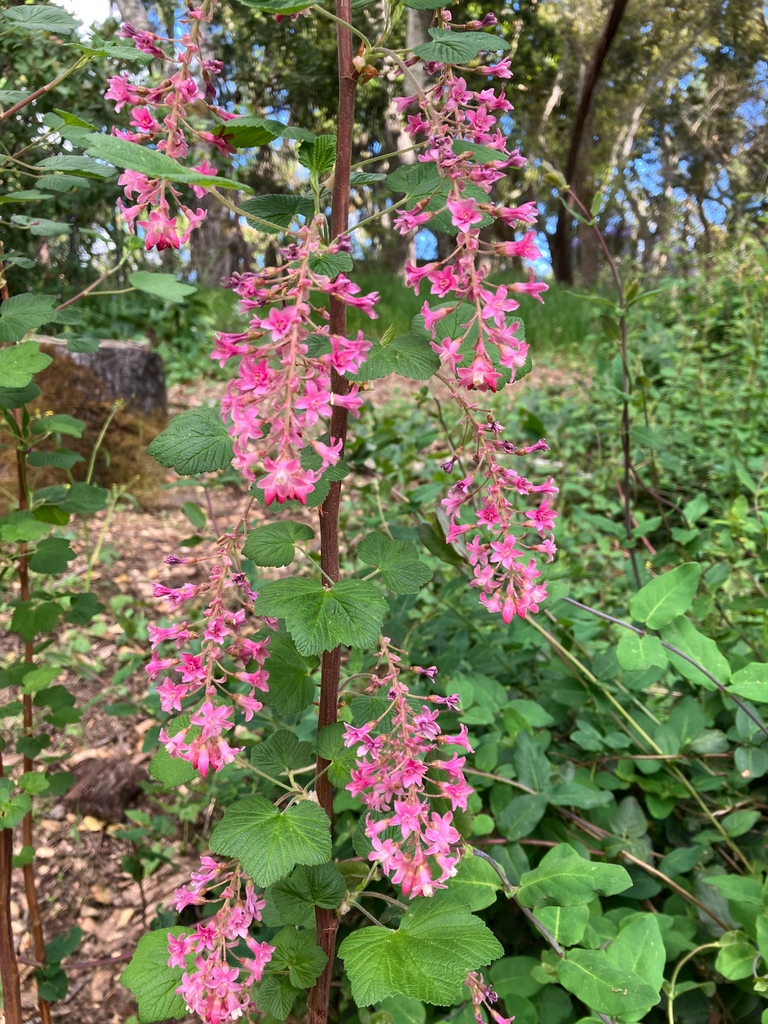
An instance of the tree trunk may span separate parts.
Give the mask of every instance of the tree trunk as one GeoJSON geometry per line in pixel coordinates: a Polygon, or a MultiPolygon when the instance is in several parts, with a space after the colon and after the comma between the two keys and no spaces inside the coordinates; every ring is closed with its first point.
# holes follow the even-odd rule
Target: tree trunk
{"type": "Polygon", "coordinates": [[[153,32],[153,27],[150,21],[145,7],[141,0],[114,0],[116,6],[123,22],[129,22],[136,30],[144,32],[153,32]]]}
{"type": "MultiPolygon", "coordinates": [[[[594,96],[606,58],[629,0],[613,0],[583,80],[580,98],[572,130],[568,155],[564,173],[567,183],[572,184],[576,174],[586,132],[586,127],[594,96]]],[[[560,210],[552,245],[552,260],[555,277],[560,283],[573,284],[571,236],[571,213],[564,204],[560,210]]]]}

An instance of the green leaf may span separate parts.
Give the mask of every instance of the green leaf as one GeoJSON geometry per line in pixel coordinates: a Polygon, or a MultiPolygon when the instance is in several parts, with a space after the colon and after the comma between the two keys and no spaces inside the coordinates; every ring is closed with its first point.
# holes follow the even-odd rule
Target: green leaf
{"type": "Polygon", "coordinates": [[[440,9],[446,6],[445,0],[401,0],[404,6],[416,10],[435,10],[440,9]]]}
{"type": "Polygon", "coordinates": [[[340,722],[336,722],[321,729],[318,735],[317,746],[317,755],[331,763],[328,769],[328,776],[332,784],[339,788],[346,786],[350,779],[350,772],[356,766],[357,752],[355,747],[345,747],[344,742],[344,725],[340,722]]]}
{"type": "Polygon", "coordinates": [[[182,926],[155,930],[143,935],[129,964],[120,977],[120,983],[133,992],[137,1000],[139,1009],[138,1018],[141,1023],[185,1018],[187,1013],[183,998],[175,992],[181,983],[184,967],[171,968],[167,966],[168,956],[168,935],[178,936],[189,932],[182,926]]]}
{"type": "Polygon", "coordinates": [[[470,31],[457,32],[448,29],[430,28],[429,32],[433,41],[415,46],[412,53],[426,61],[450,64],[463,64],[475,58],[482,52],[491,52],[510,49],[510,43],[501,37],[487,33],[470,31]]]}
{"type": "Polygon", "coordinates": [[[313,928],[315,921],[314,907],[319,906],[326,909],[336,909],[346,897],[347,887],[343,877],[335,864],[329,862],[310,867],[300,866],[290,876],[269,886],[265,893],[266,905],[264,912],[264,920],[267,925],[273,926],[292,925],[313,928]]]}
{"type": "Polygon", "coordinates": [[[144,271],[138,271],[129,275],[130,284],[142,292],[174,303],[183,302],[186,297],[197,291],[196,287],[178,281],[174,275],[163,273],[152,273],[144,271]]]}
{"type": "Polygon", "coordinates": [[[392,1024],[425,1024],[426,1018],[426,1009],[420,1001],[408,996],[394,996],[382,1000],[378,1005],[383,1012],[389,1014],[392,1024]]]}
{"type": "Polygon", "coordinates": [[[11,625],[11,631],[19,633],[25,641],[33,641],[37,635],[51,631],[55,625],[63,609],[61,605],[56,602],[44,602],[37,605],[30,601],[26,601],[18,604],[14,610],[11,625]]]}
{"type": "Polygon", "coordinates": [[[471,913],[466,905],[441,894],[411,905],[401,920],[398,931],[377,927],[363,928],[346,937],[338,949],[351,983],[353,997],[358,1006],[369,1006],[390,996],[405,995],[432,1004],[449,1005],[460,998],[462,985],[467,973],[486,965],[503,954],[502,947],[482,921],[471,913]]]}
{"type": "Polygon", "coordinates": [[[622,668],[631,671],[645,671],[654,666],[665,668],[668,662],[668,657],[658,637],[650,635],[641,636],[633,632],[625,632],[618,644],[616,650],[617,659],[622,668]]]}
{"type": "Polygon", "coordinates": [[[78,176],[97,181],[102,181],[114,177],[115,169],[88,157],[65,154],[59,154],[40,161],[38,166],[50,172],[70,172],[78,176]]]}
{"type": "Polygon", "coordinates": [[[220,125],[215,134],[226,139],[229,144],[237,149],[252,148],[267,145],[279,137],[293,140],[312,141],[317,137],[307,129],[286,125],[277,120],[248,115],[229,120],[220,125]]]}
{"type": "Polygon", "coordinates": [[[299,162],[311,172],[318,176],[326,173],[333,169],[336,158],[336,136],[328,134],[317,136],[313,141],[306,141],[301,144],[298,153],[299,162]]]}
{"type": "Polygon", "coordinates": [[[372,184],[376,184],[387,179],[387,175],[378,173],[354,171],[350,173],[350,185],[353,187],[372,184]]]}
{"type": "Polygon", "coordinates": [[[742,698],[759,703],[768,703],[768,666],[763,663],[750,663],[732,675],[728,691],[742,698]]]}
{"type": "Polygon", "coordinates": [[[20,27],[32,31],[45,31],[60,34],[72,34],[81,23],[58,6],[34,4],[25,6],[13,7],[2,12],[2,21],[11,21],[20,27]]]}
{"type": "Polygon", "coordinates": [[[254,197],[241,203],[241,209],[256,225],[259,229],[268,233],[274,233],[282,229],[287,229],[297,217],[310,218],[314,215],[314,198],[296,195],[267,194],[254,197]]]}
{"type": "Polygon", "coordinates": [[[417,380],[429,380],[440,368],[440,358],[430,347],[429,339],[407,335],[402,335],[395,338],[386,346],[382,347],[379,342],[374,341],[366,362],[351,379],[363,382],[379,379],[394,373],[407,378],[417,380]]]}
{"type": "Polygon", "coordinates": [[[302,5],[301,0],[268,0],[240,0],[247,6],[266,13],[287,15],[299,12],[306,9],[306,4],[302,5]]]}
{"type": "Polygon", "coordinates": [[[0,385],[0,408],[9,410],[20,408],[36,399],[41,393],[40,387],[31,382],[23,387],[8,387],[4,385],[0,385]]]}
{"type": "Polygon", "coordinates": [[[81,439],[86,426],[85,422],[67,414],[55,414],[51,416],[45,416],[33,423],[30,429],[33,434],[56,433],[81,439]]]}
{"type": "Polygon", "coordinates": [[[644,623],[651,629],[659,629],[669,624],[677,617],[688,611],[693,603],[701,574],[701,565],[693,562],[684,564],[653,579],[632,597],[629,605],[632,616],[638,621],[644,623]]]}
{"type": "Polygon", "coordinates": [[[47,466],[65,470],[69,470],[76,464],[84,461],[84,458],[76,452],[66,449],[58,449],[54,451],[38,451],[29,453],[27,457],[28,464],[37,467],[42,467],[47,466]]]}
{"type": "Polygon", "coordinates": [[[289,521],[280,521],[258,527],[249,532],[242,552],[243,556],[249,559],[259,566],[283,567],[291,564],[295,556],[295,544],[300,541],[308,541],[314,539],[314,531],[306,524],[289,521]]]}
{"type": "Polygon", "coordinates": [[[622,921],[619,933],[607,950],[608,961],[616,969],[633,971],[658,994],[648,1006],[655,1005],[659,1000],[664,979],[666,952],[657,914],[639,913],[630,916],[622,921]]]}
{"type": "Polygon", "coordinates": [[[300,654],[316,654],[333,649],[340,644],[353,647],[370,647],[376,645],[388,607],[384,598],[371,583],[357,580],[344,580],[330,588],[324,588],[318,581],[296,577],[261,584],[255,607],[255,615],[283,618],[300,654]]]}
{"type": "Polygon", "coordinates": [[[323,253],[309,258],[309,269],[313,274],[324,275],[330,278],[335,278],[338,274],[351,272],[354,266],[352,258],[348,253],[342,252],[337,253],[323,253]]]}
{"type": "MultiPolygon", "coordinates": [[[[726,683],[730,676],[730,666],[714,641],[697,630],[685,616],[681,615],[666,626],[662,631],[663,640],[672,645],[698,662],[712,675],[722,683],[726,683]]],[[[668,652],[670,662],[683,677],[707,689],[714,689],[714,683],[696,667],[684,658],[672,652],[668,652]]]]}
{"type": "Polygon", "coordinates": [[[530,795],[526,794],[515,798],[509,802],[497,816],[497,830],[510,841],[515,842],[529,835],[536,827],[546,811],[548,803],[547,797],[543,795],[530,795]]]}
{"type": "Polygon", "coordinates": [[[12,223],[16,224],[28,230],[31,235],[42,237],[55,237],[61,235],[67,235],[71,233],[72,228],[69,223],[59,222],[44,218],[19,215],[12,215],[10,219],[12,223]]]}
{"type": "Polygon", "coordinates": [[[518,778],[520,782],[537,792],[541,792],[549,788],[549,782],[553,769],[552,764],[546,756],[539,745],[526,731],[517,736],[514,758],[518,778]]]}
{"type": "MultiPolygon", "coordinates": [[[[29,341],[0,348],[0,375],[6,387],[22,388],[30,383],[34,374],[48,366],[51,362],[51,358],[39,350],[38,342],[29,341]]],[[[3,319],[0,314],[0,334],[2,334],[3,319]]]]}
{"type": "Polygon", "coordinates": [[[198,407],[182,413],[171,420],[167,428],[154,439],[147,450],[162,466],[175,469],[180,475],[196,475],[224,469],[230,465],[233,455],[233,443],[216,410],[205,407],[198,407]]]}
{"type": "Polygon", "coordinates": [[[742,877],[734,875],[720,875],[716,876],[707,876],[702,879],[707,885],[713,885],[724,898],[731,901],[756,905],[762,907],[763,903],[762,890],[762,884],[758,879],[751,877],[742,877]]]}
{"type": "Polygon", "coordinates": [[[741,980],[753,977],[753,967],[757,953],[755,947],[748,941],[747,936],[740,932],[728,932],[720,938],[724,944],[718,954],[714,968],[728,980],[741,980]]]}
{"type": "Polygon", "coordinates": [[[238,857],[246,873],[260,886],[266,886],[289,874],[296,864],[315,865],[329,860],[331,853],[330,822],[324,811],[312,801],[303,801],[281,812],[263,797],[247,797],[228,807],[222,820],[215,828],[209,845],[214,853],[238,857]]]}
{"type": "Polygon", "coordinates": [[[110,492],[105,488],[95,485],[81,482],[77,482],[68,487],[66,499],[58,505],[64,512],[71,513],[89,515],[102,510],[106,508],[109,502],[110,492]]]}
{"type": "Polygon", "coordinates": [[[759,811],[749,811],[744,810],[732,812],[721,819],[721,823],[726,832],[731,838],[735,838],[750,832],[757,822],[761,819],[761,815],[759,811]]]}
{"type": "Polygon", "coordinates": [[[51,682],[61,674],[62,668],[55,666],[42,666],[25,673],[23,677],[23,692],[27,694],[35,693],[48,687],[51,682]]]}
{"type": "Polygon", "coordinates": [[[297,931],[291,926],[280,931],[271,941],[275,947],[269,967],[279,971],[287,971],[290,984],[298,989],[311,987],[324,968],[328,959],[327,954],[316,945],[314,931],[297,931]]]}
{"type": "Polygon", "coordinates": [[[213,185],[250,191],[247,186],[218,176],[206,176],[185,167],[175,160],[156,150],[150,150],[146,146],[110,135],[94,133],[88,136],[86,153],[98,159],[107,161],[116,167],[129,169],[144,174],[151,179],[161,179],[174,182],[202,185],[208,187],[213,185]]]}
{"type": "Polygon", "coordinates": [[[70,597],[70,608],[65,617],[67,621],[76,625],[88,625],[98,612],[104,611],[105,607],[92,592],[88,592],[83,594],[75,594],[70,597]]]}
{"type": "Polygon", "coordinates": [[[569,952],[566,959],[560,960],[556,965],[557,975],[563,987],[572,993],[594,1012],[620,1016],[646,1010],[657,1003],[660,997],[656,989],[631,970],[615,968],[611,963],[606,952],[602,950],[592,950],[574,949],[569,952]]]}
{"type": "Polygon", "coordinates": [[[522,875],[517,898],[525,907],[561,906],[566,907],[588,904],[598,895],[606,896],[615,895],[631,887],[632,879],[622,866],[597,863],[583,859],[569,844],[560,844],[549,851],[542,859],[538,867],[522,875]]]}
{"type": "Polygon", "coordinates": [[[35,551],[29,561],[29,568],[35,572],[53,575],[59,575],[66,571],[68,563],[77,556],[66,539],[52,536],[39,542],[35,551]]]}
{"type": "Polygon", "coordinates": [[[0,522],[0,537],[8,543],[29,542],[34,542],[47,535],[50,531],[50,525],[46,523],[39,523],[29,511],[16,511],[0,522]]]}
{"type": "Polygon", "coordinates": [[[378,567],[385,585],[396,594],[414,594],[432,578],[432,570],[418,558],[417,550],[411,542],[392,540],[377,531],[366,536],[357,547],[357,554],[364,563],[378,567]]]}
{"type": "Polygon", "coordinates": [[[310,743],[300,741],[294,734],[287,730],[279,730],[267,739],[253,746],[250,751],[250,760],[253,765],[274,778],[284,773],[313,764],[315,760],[310,743]]]}
{"type": "MultiPolygon", "coordinates": [[[[160,744],[148,767],[149,774],[163,784],[166,789],[174,789],[198,778],[198,772],[189,762],[180,758],[171,757],[164,745],[160,744]]],[[[180,715],[166,724],[165,729],[168,735],[172,737],[181,730],[190,726],[189,715],[180,715]]],[[[200,732],[200,726],[193,726],[189,728],[188,739],[192,741],[200,732]]]]}
{"type": "Polygon", "coordinates": [[[278,1020],[283,1020],[290,1014],[294,1001],[301,991],[291,986],[286,976],[267,975],[258,988],[257,999],[258,1008],[278,1020]]]}
{"type": "Polygon", "coordinates": [[[584,905],[570,907],[542,907],[536,911],[536,917],[547,929],[561,946],[568,947],[576,945],[582,941],[589,919],[589,908],[584,905]]]}
{"type": "Polygon", "coordinates": [[[316,659],[303,657],[298,651],[289,636],[270,633],[269,682],[268,704],[280,714],[296,714],[311,704],[315,697],[315,686],[311,677],[317,665],[316,659]]]}
{"type": "Polygon", "coordinates": [[[455,876],[447,882],[449,896],[465,903],[471,911],[478,911],[493,905],[496,901],[501,884],[499,876],[492,866],[482,858],[470,854],[462,858],[455,876]]]}

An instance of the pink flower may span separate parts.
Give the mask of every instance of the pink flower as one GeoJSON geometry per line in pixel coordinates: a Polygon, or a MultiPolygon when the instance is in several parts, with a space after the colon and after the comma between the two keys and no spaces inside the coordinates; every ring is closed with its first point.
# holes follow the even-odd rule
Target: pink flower
{"type": "Polygon", "coordinates": [[[148,251],[155,248],[159,251],[169,248],[179,249],[180,245],[180,240],[176,230],[176,218],[170,219],[160,211],[156,210],[149,213],[149,221],[139,221],[138,224],[146,230],[145,246],[148,251]]]}
{"type": "Polygon", "coordinates": [[[288,500],[295,499],[306,505],[306,499],[308,495],[314,488],[315,477],[312,471],[302,469],[298,459],[280,459],[276,461],[266,457],[263,464],[268,473],[258,481],[257,486],[264,490],[264,503],[269,506],[275,500],[281,504],[288,500]]]}
{"type": "Polygon", "coordinates": [[[448,199],[447,206],[452,216],[452,222],[459,231],[469,231],[473,225],[482,221],[483,217],[482,213],[477,209],[477,205],[475,199],[464,199],[456,200],[448,199]]]}

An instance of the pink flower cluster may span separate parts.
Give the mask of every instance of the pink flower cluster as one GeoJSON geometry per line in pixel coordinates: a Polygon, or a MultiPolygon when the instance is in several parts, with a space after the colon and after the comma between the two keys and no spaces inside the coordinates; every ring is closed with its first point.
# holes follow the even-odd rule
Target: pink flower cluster
{"type": "MultiPolygon", "coordinates": [[[[544,555],[550,563],[556,551],[553,532],[557,512],[552,509],[548,499],[559,491],[549,476],[543,484],[537,485],[499,462],[499,457],[506,454],[525,455],[548,449],[543,440],[522,449],[498,439],[504,428],[489,415],[487,423],[477,423],[468,405],[465,409],[465,425],[471,427],[473,438],[471,458],[473,469],[450,489],[447,497],[441,502],[451,522],[445,538],[451,544],[470,532],[476,533],[473,540],[466,544],[466,552],[475,575],[470,585],[480,590],[480,600],[491,613],[500,612],[505,623],[510,623],[515,615],[523,617],[529,612],[536,613],[547,594],[536,559],[544,555]],[[520,498],[546,495],[539,504],[526,510],[519,506],[520,498]]],[[[442,467],[449,472],[462,460],[458,452],[442,467]]]]}
{"type": "Polygon", "coordinates": [[[498,996],[487,983],[480,972],[471,972],[467,977],[465,983],[470,990],[474,1012],[474,1018],[477,1024],[485,1024],[482,1013],[483,1007],[487,1010],[494,1024],[512,1024],[515,1018],[505,1018],[493,1008],[492,1004],[498,1001],[498,996]]]}
{"type": "MultiPolygon", "coordinates": [[[[269,674],[263,667],[269,654],[269,638],[255,641],[241,634],[257,596],[252,590],[244,573],[236,571],[230,552],[234,534],[223,537],[216,564],[211,565],[208,579],[200,584],[185,583],[180,588],[154,583],[154,596],[165,600],[170,609],[176,609],[192,600],[203,599],[208,601],[199,632],[185,620],[168,627],[148,626],[153,655],[145,668],[151,680],[164,676],[156,688],[163,712],[182,711],[182,701],[196,692],[201,702],[190,716],[190,725],[170,736],[164,728],[158,736],[171,756],[188,761],[205,777],[210,767],[216,772],[233,760],[242,748],[232,747],[224,735],[234,726],[233,716],[237,706],[248,722],[264,705],[254,694],[267,691],[269,674]],[[162,657],[160,644],[174,641],[176,652],[162,657]],[[232,692],[227,679],[240,682],[242,692],[232,692]],[[241,663],[240,670],[225,665],[225,657],[241,663]],[[231,610],[224,601],[227,595],[234,597],[235,610],[231,610]],[[253,661],[256,670],[247,670],[253,661]]],[[[166,562],[172,565],[202,561],[169,556],[166,562]]]]}
{"type": "MultiPolygon", "coordinates": [[[[113,132],[120,138],[139,144],[151,143],[172,158],[185,158],[189,148],[187,133],[191,131],[187,118],[189,110],[196,104],[209,102],[214,97],[213,77],[222,71],[221,61],[202,59],[200,41],[202,22],[210,22],[215,0],[204,0],[198,8],[190,1],[186,17],[182,20],[183,32],[177,40],[137,30],[127,21],[118,33],[133,41],[137,49],[174,66],[177,70],[155,87],[137,85],[126,73],[111,77],[105,98],[115,101],[118,113],[126,106],[131,109],[130,129],[113,132]],[[195,64],[202,82],[202,89],[196,82],[193,72],[195,64]],[[176,55],[177,42],[181,48],[176,55]]],[[[146,249],[179,248],[206,216],[201,207],[194,210],[181,202],[181,192],[162,179],[152,179],[134,171],[126,170],[119,179],[130,206],[118,201],[123,217],[132,229],[136,223],[144,229],[146,249]],[[169,194],[173,198],[186,223],[186,227],[178,226],[178,216],[170,217],[169,194]]],[[[220,136],[205,132],[193,132],[197,138],[217,146],[225,153],[234,152],[220,136]]],[[[217,174],[215,168],[205,160],[193,168],[202,178],[217,174]]],[[[199,200],[208,190],[199,182],[191,188],[199,200]]],[[[218,111],[220,117],[230,116],[218,111]]]]}
{"type": "Polygon", "coordinates": [[[249,993],[252,986],[261,980],[265,967],[270,961],[275,948],[264,942],[258,943],[248,934],[252,923],[260,922],[265,901],[256,895],[253,884],[237,870],[227,869],[212,858],[205,856],[201,858],[201,870],[192,874],[190,884],[175,891],[173,904],[180,912],[185,906],[224,900],[223,904],[214,915],[197,924],[192,932],[168,936],[169,967],[185,967],[181,985],[175,991],[183,997],[188,1012],[197,1014],[208,1024],[229,1024],[239,1018],[253,1006],[249,993]],[[250,955],[243,956],[234,951],[244,942],[250,955]],[[214,887],[221,890],[213,897],[206,899],[205,892],[214,887]],[[189,957],[193,957],[193,969],[188,966],[189,957]]]}
{"type": "MultiPolygon", "coordinates": [[[[388,687],[389,707],[380,717],[361,726],[346,725],[344,742],[347,747],[357,746],[357,765],[346,788],[355,796],[359,796],[371,812],[366,819],[366,834],[374,847],[368,858],[380,864],[382,871],[409,896],[430,896],[455,874],[462,853],[461,836],[452,823],[454,810],[466,810],[468,797],[473,791],[463,776],[464,757],[455,753],[447,760],[436,755],[439,745],[453,744],[472,752],[467,739],[467,729],[463,725],[458,736],[444,736],[438,722],[439,708],[432,710],[425,704],[417,707],[421,700],[455,709],[458,705],[458,696],[413,698],[400,678],[400,659],[384,637],[378,660],[385,673],[375,678],[375,688],[388,687]],[[442,814],[430,808],[433,800],[449,801],[452,809],[442,814]],[[430,769],[448,777],[439,781],[429,777],[430,769]],[[396,829],[400,836],[388,838],[382,835],[388,829],[396,829]]],[[[430,679],[435,670],[415,670],[430,679]]]]}
{"type": "MultiPolygon", "coordinates": [[[[356,384],[349,385],[346,394],[332,393],[330,375],[355,373],[364,362],[371,345],[360,331],[355,339],[333,334],[327,322],[329,315],[324,301],[313,301],[313,295],[332,296],[376,319],[377,292],[360,296],[360,288],[342,273],[332,277],[322,271],[320,240],[325,218],[320,217],[299,229],[296,242],[282,250],[283,265],[237,276],[228,283],[240,297],[243,311],[253,312],[248,331],[240,334],[218,334],[212,356],[223,366],[230,358],[241,357],[236,378],[229,383],[222,405],[222,416],[234,441],[234,465],[248,480],[255,480],[259,463],[267,473],[256,484],[264,493],[265,505],[295,499],[304,503],[324,471],[338,462],[342,452],[342,438],[309,436],[320,420],[329,418],[335,404],[356,414],[363,402],[356,384]],[[302,466],[300,454],[309,444],[320,461],[316,469],[302,466]]],[[[342,239],[321,250],[324,256],[346,251],[349,244],[342,239]]]]}
{"type": "MultiPolygon", "coordinates": [[[[432,67],[438,82],[420,96],[406,97],[398,102],[403,112],[419,99],[419,113],[408,117],[408,132],[417,144],[424,138],[427,146],[418,159],[437,168],[436,191],[397,216],[396,224],[403,234],[448,213],[456,232],[456,246],[448,258],[419,267],[406,265],[407,282],[418,292],[422,281],[429,282],[431,295],[450,300],[433,308],[426,301],[420,312],[443,364],[444,380],[463,412],[463,443],[443,468],[450,473],[458,462],[465,474],[442,502],[449,519],[448,542],[472,531],[483,531],[466,547],[482,603],[492,612],[501,612],[504,622],[537,610],[546,593],[536,556],[552,560],[556,550],[552,531],[557,514],[548,501],[558,490],[551,478],[538,485],[501,464],[501,457],[548,450],[544,441],[522,448],[500,438],[503,428],[489,412],[486,422],[478,422],[465,391],[497,391],[507,370],[513,379],[528,357],[528,344],[519,337],[520,325],[512,316],[520,305],[514,295],[524,292],[539,300],[547,286],[534,280],[490,287],[487,282],[487,257],[502,256],[534,260],[540,256],[532,229],[519,240],[488,242],[481,237],[481,228],[495,220],[505,228],[533,224],[538,214],[534,202],[511,208],[491,200],[491,189],[508,168],[525,164],[517,150],[510,152],[497,118],[513,109],[501,90],[490,88],[474,91],[449,67],[432,67]],[[451,313],[460,329],[440,338],[440,326],[451,313]],[[519,508],[521,497],[544,498],[532,508],[519,508]],[[466,451],[471,468],[464,470],[461,454],[466,451]],[[434,201],[437,194],[446,195],[445,205],[434,201]]],[[[510,78],[509,60],[475,69],[482,74],[510,78]]],[[[441,24],[451,22],[441,11],[441,24]]]]}

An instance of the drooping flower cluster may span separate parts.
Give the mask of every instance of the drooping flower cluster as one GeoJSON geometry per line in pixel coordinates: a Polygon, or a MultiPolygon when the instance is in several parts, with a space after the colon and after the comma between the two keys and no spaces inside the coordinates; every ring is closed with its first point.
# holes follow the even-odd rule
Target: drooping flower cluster
{"type": "MultiPolygon", "coordinates": [[[[233,760],[242,748],[232,747],[224,735],[234,726],[234,713],[237,706],[248,722],[263,706],[255,691],[267,692],[269,673],[263,668],[269,654],[269,638],[255,640],[243,635],[257,595],[251,589],[245,574],[236,570],[231,553],[235,535],[227,534],[221,540],[216,563],[211,565],[208,580],[199,584],[185,583],[180,588],[154,583],[154,596],[165,600],[170,609],[178,609],[190,601],[202,599],[207,601],[200,627],[183,620],[168,627],[148,626],[153,654],[146,668],[150,679],[163,678],[156,688],[163,712],[182,711],[182,701],[196,693],[200,702],[190,714],[190,725],[170,735],[163,728],[159,738],[171,756],[188,761],[205,777],[210,767],[216,772],[233,760]],[[160,645],[173,641],[176,651],[165,656],[160,653],[160,645]],[[226,603],[227,597],[237,606],[234,610],[226,603]]],[[[170,556],[165,561],[172,565],[201,561],[170,556]]]]}
{"type": "MultiPolygon", "coordinates": [[[[452,823],[454,810],[466,810],[468,797],[473,791],[463,776],[464,757],[454,753],[448,760],[437,755],[438,747],[448,744],[460,746],[472,753],[464,725],[457,736],[444,735],[438,722],[439,708],[432,710],[423,701],[456,709],[458,696],[413,698],[401,678],[400,657],[390,646],[387,638],[383,638],[378,661],[384,673],[373,681],[375,689],[387,688],[388,707],[381,716],[360,726],[346,724],[344,742],[347,747],[357,746],[357,765],[346,788],[369,808],[365,831],[373,846],[369,859],[379,863],[383,872],[402,887],[403,894],[430,896],[455,874],[461,855],[461,836],[452,823]],[[442,813],[432,808],[433,800],[452,805],[442,813]]],[[[414,670],[431,678],[436,670],[414,670]]]]}
{"type": "Polygon", "coordinates": [[[334,404],[355,413],[363,403],[356,384],[351,384],[344,394],[332,393],[331,374],[355,373],[363,363],[371,346],[360,331],[354,339],[331,333],[325,302],[313,302],[313,293],[330,296],[375,318],[378,293],[359,295],[360,288],[341,273],[333,277],[324,271],[324,261],[346,251],[349,244],[342,240],[331,244],[319,255],[324,218],[320,216],[297,231],[297,240],[282,251],[283,265],[237,276],[228,283],[240,297],[243,311],[255,312],[245,333],[217,335],[212,357],[223,366],[230,358],[241,357],[236,378],[228,385],[221,412],[234,442],[234,465],[248,480],[256,480],[256,467],[262,465],[266,473],[258,482],[266,504],[296,499],[303,503],[324,471],[339,462],[343,445],[341,438],[309,436],[321,419],[330,418],[334,404]],[[315,466],[302,465],[301,452],[309,444],[314,451],[315,466]]]}
{"type": "Polygon", "coordinates": [[[470,990],[474,1012],[474,1018],[477,1024],[485,1024],[482,1013],[483,1007],[487,1010],[494,1024],[512,1024],[515,1018],[505,1018],[493,1008],[493,1003],[497,1002],[498,996],[486,982],[481,972],[470,972],[467,977],[465,983],[470,990]]]}
{"type": "MultiPolygon", "coordinates": [[[[210,103],[214,96],[213,76],[219,74],[223,66],[220,61],[204,58],[201,51],[202,25],[211,21],[215,0],[205,0],[196,8],[190,0],[189,9],[181,21],[182,33],[178,39],[172,39],[153,33],[137,30],[127,21],[118,34],[133,41],[137,49],[174,67],[174,72],[155,87],[137,85],[127,73],[111,77],[105,98],[115,101],[118,113],[126,106],[131,110],[130,129],[113,131],[117,137],[139,144],[150,144],[174,159],[187,157],[190,135],[213,145],[225,153],[234,152],[219,134],[193,131],[188,120],[189,111],[197,104],[210,103]],[[199,74],[200,84],[195,80],[195,71],[199,74]]],[[[136,224],[144,229],[146,249],[179,248],[205,217],[205,209],[188,207],[181,200],[182,193],[166,180],[154,179],[132,170],[125,170],[118,180],[130,205],[117,201],[123,217],[132,229],[136,224]],[[170,195],[186,223],[186,227],[178,223],[178,215],[171,217],[170,195]]],[[[205,160],[191,169],[199,173],[200,179],[191,189],[198,200],[208,191],[202,182],[204,178],[217,174],[215,168],[205,160]]],[[[227,119],[233,115],[212,107],[219,118],[227,119]]]]}
{"type": "MultiPolygon", "coordinates": [[[[407,282],[418,292],[423,281],[429,282],[431,294],[447,301],[432,307],[427,300],[421,310],[424,325],[443,364],[442,377],[462,410],[463,442],[443,468],[450,473],[458,463],[464,475],[442,502],[449,520],[447,538],[450,543],[473,531],[476,535],[467,548],[482,603],[492,612],[500,612],[505,622],[537,610],[546,593],[537,559],[542,555],[551,561],[555,553],[553,531],[556,514],[548,500],[559,491],[550,478],[538,485],[501,463],[504,455],[526,455],[548,449],[544,440],[526,448],[501,439],[503,428],[489,412],[485,423],[475,415],[478,406],[467,399],[466,391],[495,392],[527,362],[528,348],[514,314],[520,305],[514,295],[524,292],[539,300],[547,286],[534,280],[491,286],[487,283],[487,257],[500,256],[534,260],[540,256],[532,229],[519,240],[496,242],[482,238],[482,229],[495,221],[506,229],[531,225],[538,215],[534,202],[513,208],[493,201],[490,190],[509,168],[522,166],[525,162],[517,150],[510,151],[499,120],[513,109],[501,90],[490,88],[473,91],[451,66],[429,65],[438,80],[422,94],[398,101],[403,112],[418,101],[419,113],[408,117],[408,132],[416,143],[426,145],[418,159],[434,169],[434,183],[427,177],[421,186],[422,198],[398,215],[396,223],[402,234],[448,215],[457,238],[451,255],[420,267],[406,265],[407,282]],[[537,503],[527,509],[520,501],[530,497],[537,503]]],[[[485,76],[511,77],[508,59],[475,69],[485,76]]],[[[451,18],[440,12],[442,27],[448,27],[451,18]]]]}
{"type": "Polygon", "coordinates": [[[221,864],[204,855],[201,859],[201,870],[192,874],[190,883],[174,892],[173,906],[180,912],[185,906],[224,901],[216,913],[197,924],[192,932],[168,936],[168,966],[185,968],[181,984],[176,990],[183,998],[189,1012],[198,1014],[207,1024],[229,1024],[239,1018],[253,1006],[250,994],[251,987],[261,980],[265,967],[270,961],[275,948],[266,942],[258,942],[248,933],[252,923],[260,922],[265,902],[255,891],[252,882],[238,870],[221,864]],[[242,955],[241,949],[243,941],[250,955],[242,955]],[[219,890],[215,895],[206,897],[206,892],[213,889],[219,890]]]}

